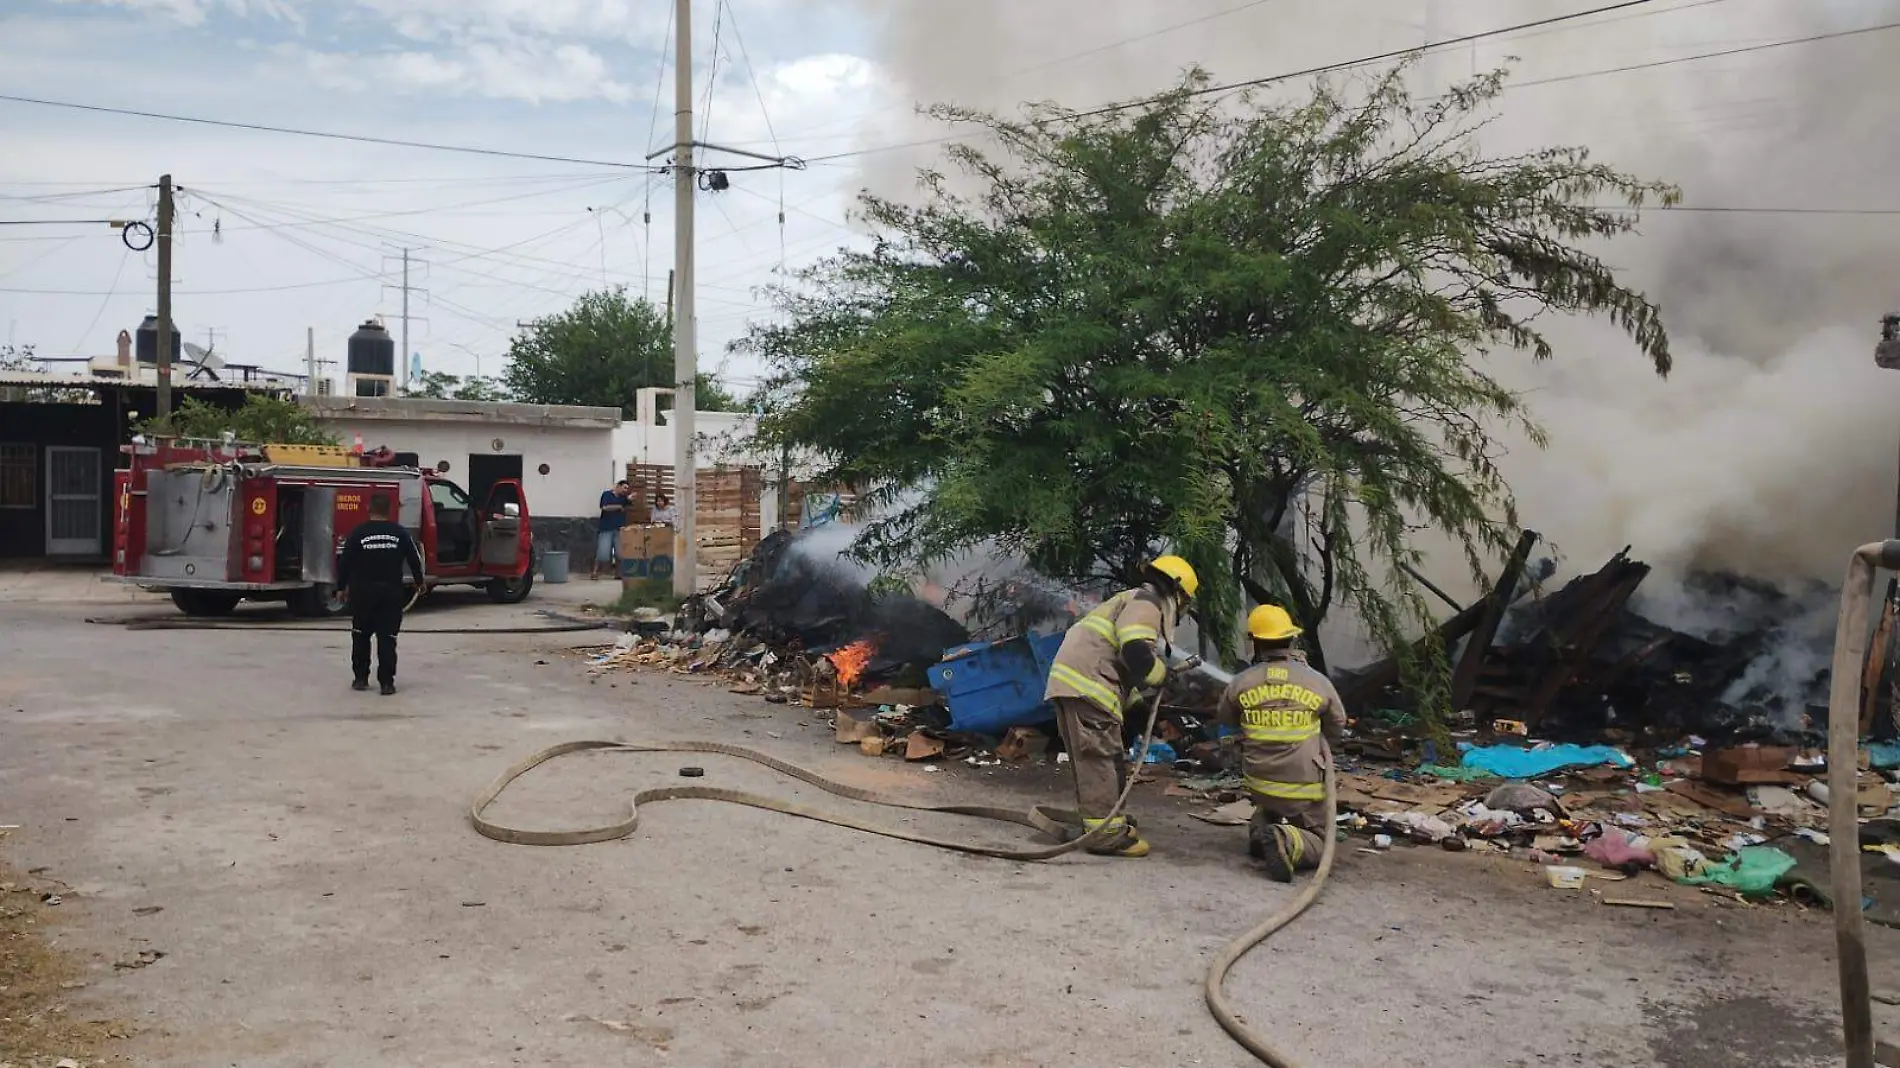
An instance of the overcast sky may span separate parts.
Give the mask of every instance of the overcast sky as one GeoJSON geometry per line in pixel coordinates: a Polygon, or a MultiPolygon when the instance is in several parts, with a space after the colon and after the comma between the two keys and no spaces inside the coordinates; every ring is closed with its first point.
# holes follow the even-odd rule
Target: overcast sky
{"type": "MultiPolygon", "coordinates": [[[[260,133],[0,101],[0,220],[152,218],[155,180],[168,171],[182,188],[174,315],[187,340],[215,338],[229,359],[301,370],[305,327],[315,327],[320,356],[340,357],[343,340],[366,315],[398,313],[401,248],[413,247],[412,347],[432,369],[495,374],[515,321],[555,311],[603,279],[663,301],[673,237],[671,180],[632,169],[489,157],[260,133]]],[[[256,123],[635,164],[672,137],[671,70],[654,107],[671,25],[666,0],[0,0],[0,93],[256,123]]],[[[724,12],[699,4],[695,64],[700,127],[711,141],[762,151],[818,155],[852,146],[861,114],[882,104],[870,45],[877,27],[849,6],[788,0],[735,0],[724,12]],[[717,16],[719,61],[705,115],[717,16]]],[[[0,226],[0,341],[30,343],[47,356],[109,354],[115,334],[155,310],[155,253],[131,253],[105,225],[0,226]]],[[[856,166],[842,161],[797,172],[734,173],[731,191],[700,198],[700,317],[706,362],[714,365],[757,303],[751,295],[786,254],[805,260],[851,237],[841,223],[856,166]]]]}

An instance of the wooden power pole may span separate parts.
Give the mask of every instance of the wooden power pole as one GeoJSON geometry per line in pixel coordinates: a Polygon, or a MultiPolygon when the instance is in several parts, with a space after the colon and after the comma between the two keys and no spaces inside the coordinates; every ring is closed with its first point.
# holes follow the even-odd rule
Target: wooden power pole
{"type": "Polygon", "coordinates": [[[171,300],[172,274],[172,243],[174,220],[174,190],[172,176],[167,174],[160,177],[157,213],[157,277],[156,418],[162,424],[172,414],[171,375],[173,326],[171,300]]]}

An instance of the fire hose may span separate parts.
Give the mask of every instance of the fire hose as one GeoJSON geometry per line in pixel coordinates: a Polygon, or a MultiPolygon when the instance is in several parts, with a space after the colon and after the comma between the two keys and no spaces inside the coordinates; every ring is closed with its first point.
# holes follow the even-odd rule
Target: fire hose
{"type": "MultiPolygon", "coordinates": [[[[1026,812],[994,806],[922,804],[841,783],[756,750],[716,742],[688,741],[651,745],[613,741],[571,741],[542,749],[506,769],[475,797],[468,814],[475,831],[492,840],[519,845],[566,846],[614,841],[630,836],[638,827],[640,806],[685,799],[723,801],[952,851],[1016,861],[1045,861],[1071,853],[1107,836],[1116,818],[1123,815],[1138,775],[1129,775],[1107,820],[1093,829],[1086,829],[1078,812],[1037,805],[1026,812]],[[578,752],[665,753],[705,753],[748,760],[842,798],[893,808],[972,817],[1029,827],[1061,840],[1058,845],[1036,849],[1007,848],[925,834],[853,816],[831,813],[796,802],[723,787],[680,785],[640,790],[629,799],[625,817],[603,826],[572,830],[533,830],[506,826],[486,818],[485,812],[513,782],[544,763],[578,752]]],[[[1310,884],[1289,904],[1228,944],[1216,957],[1207,974],[1204,993],[1207,1007],[1227,1033],[1263,1063],[1279,1068],[1299,1068],[1299,1063],[1274,1047],[1263,1034],[1249,1027],[1230,1007],[1223,989],[1228,972],[1244,955],[1295,920],[1318,897],[1335,857],[1335,782],[1329,756],[1325,782],[1326,816],[1325,841],[1319,866],[1310,884]]],[[[1152,743],[1159,712],[1159,695],[1149,701],[1148,717],[1138,753],[1145,753],[1152,743]]]]}

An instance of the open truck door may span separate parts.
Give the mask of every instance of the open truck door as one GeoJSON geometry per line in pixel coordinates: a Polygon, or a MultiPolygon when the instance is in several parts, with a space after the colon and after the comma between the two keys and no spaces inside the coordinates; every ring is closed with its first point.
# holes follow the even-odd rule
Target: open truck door
{"type": "Polygon", "coordinates": [[[501,603],[517,603],[526,597],[533,584],[533,561],[531,525],[523,488],[518,480],[505,479],[493,483],[482,506],[479,562],[481,574],[491,577],[486,587],[491,599],[501,603]]]}

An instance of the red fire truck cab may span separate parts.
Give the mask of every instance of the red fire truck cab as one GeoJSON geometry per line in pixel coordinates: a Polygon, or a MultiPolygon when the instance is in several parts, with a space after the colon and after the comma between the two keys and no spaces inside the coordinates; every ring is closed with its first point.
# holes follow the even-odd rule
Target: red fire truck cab
{"type": "Polygon", "coordinates": [[[528,596],[533,580],[533,544],[525,492],[516,479],[495,482],[478,508],[458,485],[432,471],[389,465],[387,449],[367,457],[333,447],[264,445],[160,439],[127,446],[128,466],[116,472],[114,575],[127,583],[169,591],[175,604],[189,616],[228,615],[241,600],[284,601],[298,615],[328,616],[345,608],[335,582],[336,554],[346,536],[365,519],[371,494],[385,493],[395,506],[395,519],[411,531],[423,553],[428,589],[440,585],[481,585],[495,602],[516,603],[528,596]]]}

